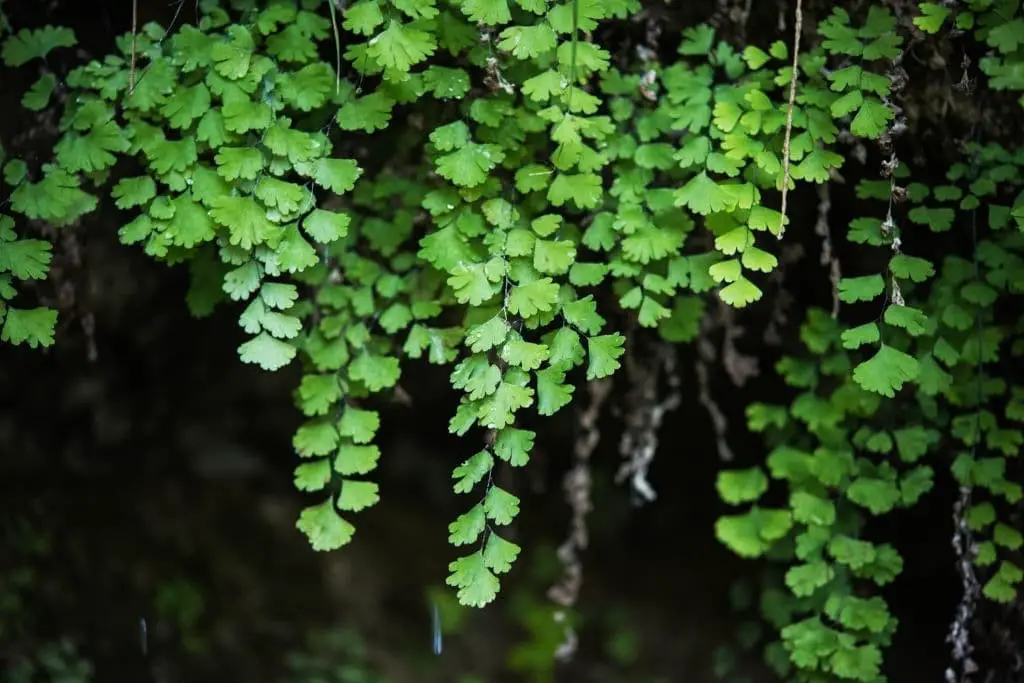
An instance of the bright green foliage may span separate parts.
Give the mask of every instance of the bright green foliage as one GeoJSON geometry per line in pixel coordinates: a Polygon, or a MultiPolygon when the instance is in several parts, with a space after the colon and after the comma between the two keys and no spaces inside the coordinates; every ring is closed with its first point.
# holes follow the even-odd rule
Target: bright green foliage
{"type": "MultiPolygon", "coordinates": [[[[302,373],[294,400],[305,421],[294,434],[295,486],[316,496],[296,522],[316,550],[335,550],[354,539],[352,516],[387,495],[370,478],[381,457],[377,397],[396,391],[408,362],[444,365],[459,402],[448,428],[470,445],[452,472],[452,490],[466,502],[447,532],[455,550],[447,581],[465,605],[484,606],[495,599],[521,548],[506,538],[521,508],[518,496],[495,483],[497,468],[528,466],[539,426],[583,394],[578,384],[615,376],[643,334],[688,344],[702,335],[706,314],[755,306],[782,281],[787,232],[808,233],[806,206],[781,214],[780,190],[803,197],[842,178],[851,146],[888,146],[904,126],[898,73],[907,25],[877,1],[853,16],[840,7],[821,17],[798,57],[794,106],[788,107],[793,60],[787,43],[734,45],[705,23],[684,28],[676,56],[657,51],[634,61],[597,40],[641,11],[639,0],[451,0],[361,0],[352,3],[203,0],[199,22],[170,32],[150,23],[136,36],[137,74],[130,92],[130,36],[120,38],[115,53],[72,70],[61,83],[42,58],[75,42],[66,28],[26,29],[4,39],[0,54],[8,68],[36,62],[42,73],[20,100],[31,113],[59,106],[53,158],[40,163],[0,158],[10,201],[0,218],[0,339],[37,346],[53,343],[56,312],[26,304],[14,285],[48,276],[50,244],[25,236],[32,220],[70,227],[106,200],[123,215],[118,237],[168,265],[187,263],[193,278],[187,302],[198,316],[225,302],[239,315],[239,360],[273,371],[297,362],[302,373]]],[[[834,315],[812,307],[799,325],[801,351],[785,355],[773,368],[793,394],[748,408],[748,426],[765,437],[767,454],[720,472],[715,487],[730,510],[714,525],[717,539],[741,557],[767,557],[785,566],[762,596],[762,609],[777,638],[766,644],[766,657],[786,680],[880,682],[882,657],[897,624],[877,589],[895,580],[903,567],[898,550],[864,537],[865,520],[917,504],[943,475],[975,490],[968,521],[982,548],[976,560],[988,599],[1010,602],[1023,578],[1018,555],[1024,541],[1008,515],[1024,494],[1006,466],[1024,443],[1024,387],[986,369],[1023,353],[1020,328],[999,319],[999,303],[1024,291],[1024,157],[995,145],[972,145],[940,186],[915,182],[903,161],[855,189],[870,210],[831,235],[874,254],[836,282],[834,315]],[[928,239],[966,235],[974,219],[983,225],[971,258],[926,259],[928,239]],[[955,451],[951,468],[938,456],[955,451]]],[[[1024,91],[1022,13],[1012,3],[969,0],[959,3],[921,2],[912,22],[924,36],[955,27],[986,45],[980,65],[991,91],[1024,91]]]]}
{"type": "Polygon", "coordinates": [[[19,67],[35,59],[44,59],[53,49],[73,47],[77,42],[73,32],[69,28],[48,26],[38,29],[23,29],[7,39],[0,50],[0,58],[8,67],[19,67]]]}
{"type": "MultiPolygon", "coordinates": [[[[793,357],[776,366],[789,384],[801,391],[787,406],[750,406],[749,425],[779,445],[766,458],[769,474],[788,488],[793,527],[790,538],[769,542],[748,520],[731,514],[720,521],[719,536],[736,552],[744,556],[771,553],[791,564],[784,577],[789,615],[781,625],[782,645],[791,668],[865,681],[879,680],[881,647],[887,646],[896,624],[880,597],[860,598],[850,593],[853,582],[890,583],[900,571],[901,561],[895,550],[858,537],[864,518],[915,505],[933,487],[935,450],[949,439],[960,441],[961,454],[952,462],[952,474],[961,485],[974,487],[975,504],[966,517],[981,551],[974,560],[984,579],[983,594],[992,601],[1014,600],[1023,572],[1007,554],[1024,544],[1018,531],[1000,520],[999,507],[1022,499],[1021,486],[1008,479],[1006,458],[1015,456],[1024,440],[1022,412],[1008,407],[1005,422],[995,407],[1019,389],[1000,379],[987,382],[983,365],[996,363],[1003,353],[1021,353],[997,327],[990,327],[997,296],[1009,296],[1024,275],[1024,242],[1019,231],[1009,230],[1011,204],[1020,194],[1022,159],[994,146],[969,148],[976,167],[955,166],[947,173],[949,184],[932,192],[911,182],[905,165],[897,169],[895,182],[909,189],[905,220],[941,233],[957,222],[983,221],[982,194],[989,206],[987,235],[976,244],[976,264],[951,255],[940,266],[903,252],[925,238],[902,233],[896,212],[883,220],[858,219],[851,223],[849,239],[894,251],[884,274],[847,277],[840,282],[835,295],[843,303],[884,300],[884,313],[876,320],[845,328],[824,312],[811,310],[800,334],[814,366],[793,357]],[[739,533],[740,518],[752,530],[739,533]],[[949,214],[940,221],[918,218],[949,214]]],[[[767,487],[759,482],[756,469],[724,471],[719,480],[720,495],[728,503],[756,500],[767,487]]],[[[888,200],[891,184],[865,181],[857,191],[861,197],[888,200]]]]}
{"type": "MultiPolygon", "coordinates": [[[[51,245],[43,240],[20,237],[17,231],[17,215],[65,226],[95,207],[95,199],[78,189],[73,176],[47,163],[33,177],[25,160],[8,158],[0,145],[0,165],[10,202],[8,207],[0,206],[0,340],[15,345],[26,344],[33,348],[53,345],[58,311],[47,307],[27,306],[24,297],[19,298],[15,285],[18,281],[46,280],[52,258],[51,245]]],[[[4,39],[0,51],[0,59],[6,67],[19,67],[35,60],[43,60],[53,49],[73,47],[76,43],[74,33],[67,28],[48,26],[38,29],[24,29],[4,39]]],[[[90,168],[95,160],[97,170],[110,164],[104,146],[116,149],[121,145],[107,128],[97,127],[84,136],[77,136],[80,150],[68,154],[83,168],[90,168]]],[[[46,108],[57,82],[56,77],[47,70],[25,94],[21,102],[26,109],[37,111],[46,108]]]]}

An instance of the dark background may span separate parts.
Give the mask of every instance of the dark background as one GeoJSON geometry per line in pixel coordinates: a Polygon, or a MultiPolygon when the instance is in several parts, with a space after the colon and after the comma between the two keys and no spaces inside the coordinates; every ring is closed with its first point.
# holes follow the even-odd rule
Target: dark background
{"type": "MultiPolygon", "coordinates": [[[[275,681],[284,674],[287,652],[301,647],[310,628],[341,624],[362,634],[374,666],[396,680],[455,680],[454,674],[479,673],[491,680],[523,680],[523,675],[504,672],[507,651],[528,636],[515,609],[529,597],[543,605],[546,582],[532,575],[566,534],[568,516],[560,482],[572,454],[572,411],[567,409],[541,433],[533,463],[513,481],[524,512],[514,531],[525,551],[494,605],[470,615],[467,627],[447,637],[441,658],[431,658],[427,588],[442,584],[455,551],[446,544],[447,525],[462,510],[450,487],[450,471],[477,448],[446,433],[455,404],[442,371],[409,367],[402,376],[411,404],[382,404],[381,503],[357,517],[354,543],[340,552],[315,554],[293,524],[300,508],[313,501],[291,487],[295,456],[289,440],[300,419],[289,398],[299,378],[295,366],[273,374],[239,363],[235,349],[244,338],[228,305],[209,319],[193,319],[185,307],[186,276],[116,242],[122,217],[107,206],[56,237],[54,273],[34,294],[61,309],[56,346],[44,351],[3,346],[0,355],[0,402],[0,574],[30,567],[35,577],[13,627],[0,639],[0,662],[31,652],[46,640],[69,635],[97,666],[97,681],[275,681]],[[180,618],[193,604],[202,606],[194,620],[180,618]],[[44,538],[46,548],[34,554],[30,538],[44,538]],[[140,618],[146,621],[146,655],[140,641],[140,618]]],[[[697,400],[696,352],[689,346],[678,349],[683,402],[665,423],[650,479],[660,495],[655,503],[634,507],[627,486],[614,484],[621,420],[609,409],[601,421],[603,440],[595,454],[595,511],[590,517],[593,544],[585,556],[580,653],[558,680],[635,681],[652,672],[672,681],[710,681],[713,648],[732,640],[740,619],[729,610],[728,589],[735,578],[756,579],[761,565],[736,559],[713,538],[713,522],[724,510],[713,489],[719,462],[707,413],[697,400]],[[622,615],[639,644],[634,676],[612,678],[623,669],[605,649],[611,615],[622,615]]],[[[960,592],[951,547],[953,490],[940,465],[938,488],[911,512],[888,515],[872,535],[898,544],[906,569],[886,594],[901,626],[887,658],[892,681],[940,681],[949,650],[944,640],[960,592]]],[[[818,264],[814,190],[792,197],[793,227],[786,237],[805,245],[805,256],[788,269],[784,288],[796,296],[783,347],[769,347],[761,339],[777,290],[739,319],[749,332],[737,344],[760,363],[761,374],[739,392],[720,365],[712,368],[712,392],[729,419],[728,440],[740,466],[762,458],[763,444],[744,429],[743,409],[750,400],[778,399],[785,388],[770,369],[775,358],[790,349],[802,308],[829,304],[828,272],[818,264]]],[[[16,27],[69,24],[80,38],[80,57],[103,55],[116,35],[130,29],[131,3],[119,1],[26,3],[8,1],[2,5],[16,27]]],[[[960,73],[925,56],[909,67],[919,86],[913,161],[939,170],[965,125],[953,116],[939,121],[930,112],[930,89],[956,80],[960,73]]],[[[35,76],[0,72],[0,132],[5,142],[35,126],[44,140],[47,123],[18,110],[20,95],[35,76]]],[[[848,160],[845,186],[833,184],[831,224],[836,235],[860,208],[853,196],[854,180],[877,174],[877,154],[871,149],[866,163],[848,160]]],[[[689,3],[682,9],[659,6],[666,46],[678,40],[678,26],[714,16],[712,3],[689,3]]],[[[168,24],[178,4],[140,2],[140,24],[154,18],[168,24]]],[[[748,24],[774,26],[778,6],[757,3],[765,18],[748,24]]],[[[610,402],[621,405],[627,389],[621,377],[610,402]]],[[[178,21],[192,21],[193,7],[187,1],[178,21]]],[[[843,260],[863,258],[853,250],[839,251],[843,260]]],[[[809,17],[826,5],[804,3],[809,17]]]]}

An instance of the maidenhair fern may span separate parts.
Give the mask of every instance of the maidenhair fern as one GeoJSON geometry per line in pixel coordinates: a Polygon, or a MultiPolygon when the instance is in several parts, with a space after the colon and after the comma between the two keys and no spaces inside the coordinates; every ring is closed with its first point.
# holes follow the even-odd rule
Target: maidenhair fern
{"type": "Polygon", "coordinates": [[[785,355],[774,368],[793,395],[747,406],[748,427],[765,439],[766,454],[720,472],[715,487],[729,510],[714,527],[720,541],[741,557],[768,557],[782,569],[762,586],[761,615],[776,635],[764,642],[766,658],[781,676],[796,680],[882,680],[882,655],[898,624],[877,588],[897,580],[904,562],[897,548],[864,535],[867,520],[918,504],[938,477],[951,476],[961,487],[963,527],[978,550],[965,564],[982,579],[985,598],[1008,603],[1019,594],[1022,536],[1010,519],[1023,491],[1008,472],[1024,440],[1024,388],[996,369],[1024,353],[1022,322],[1008,321],[998,305],[1024,292],[1024,152],[985,140],[984,104],[971,102],[979,138],[936,186],[897,153],[915,114],[902,106],[908,76],[902,65],[907,41],[974,40],[986,53],[978,65],[988,92],[1024,91],[1024,18],[1016,1],[921,2],[914,16],[899,15],[876,1],[853,13],[837,6],[793,45],[787,35],[738,45],[707,23],[683,27],[673,54],[649,31],[643,44],[621,49],[612,40],[646,4],[636,0],[361,0],[346,5],[310,0],[200,0],[196,25],[146,26],[117,40],[113,52],[61,75],[49,66],[77,42],[66,27],[25,28],[5,37],[0,54],[7,69],[39,70],[20,102],[28,112],[56,112],[53,154],[39,163],[20,146],[0,150],[8,196],[0,208],[0,339],[44,347],[55,341],[56,310],[34,305],[26,282],[47,278],[51,244],[29,236],[42,223],[65,231],[102,205],[121,212],[120,240],[169,265],[185,265],[192,276],[186,303],[197,316],[231,305],[245,334],[238,357],[267,370],[302,366],[294,401],[305,420],[294,435],[295,485],[312,496],[297,523],[316,550],[336,550],[354,537],[353,515],[381,498],[372,474],[382,454],[374,439],[383,426],[372,397],[396,390],[403,367],[420,361],[445,367],[459,402],[448,428],[473,444],[474,455],[453,468],[453,489],[466,503],[448,529],[456,554],[447,579],[465,605],[492,602],[520,551],[507,532],[521,501],[494,477],[497,466],[528,467],[539,424],[575,400],[579,384],[612,376],[621,365],[634,324],[673,344],[697,339],[711,298],[739,310],[759,302],[780,273],[781,243],[808,235],[801,186],[839,187],[849,159],[880,153],[882,166],[855,186],[860,217],[817,233],[871,253],[841,272],[829,241],[835,284],[831,313],[811,306],[798,326],[802,351],[785,355]],[[935,239],[967,234],[964,239],[936,257],[935,239]]]}

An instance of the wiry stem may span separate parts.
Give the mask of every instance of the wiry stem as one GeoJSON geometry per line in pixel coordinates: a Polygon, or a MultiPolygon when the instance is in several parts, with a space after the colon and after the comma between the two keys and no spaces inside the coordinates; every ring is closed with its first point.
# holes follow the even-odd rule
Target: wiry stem
{"type": "Polygon", "coordinates": [[[803,19],[802,12],[802,0],[796,0],[795,21],[795,31],[791,77],[789,87],[789,93],[783,152],[783,178],[780,213],[781,217],[779,229],[780,235],[785,231],[787,207],[788,187],[790,179],[790,147],[799,61],[799,53],[803,19]]]}
{"type": "Polygon", "coordinates": [[[138,8],[138,0],[133,0],[132,13],[132,34],[129,79],[129,94],[133,94],[135,87],[136,59],[138,8]]]}

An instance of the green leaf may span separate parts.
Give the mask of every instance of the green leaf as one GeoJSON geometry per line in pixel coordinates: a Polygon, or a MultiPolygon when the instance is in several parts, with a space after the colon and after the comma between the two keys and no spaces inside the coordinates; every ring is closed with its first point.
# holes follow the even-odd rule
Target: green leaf
{"type": "Polygon", "coordinates": [[[505,573],[510,570],[512,564],[518,556],[521,550],[519,546],[502,538],[492,531],[488,536],[483,553],[485,563],[488,568],[497,573],[505,573]]]}
{"type": "Polygon", "coordinates": [[[805,491],[797,490],[790,495],[790,506],[793,512],[793,518],[797,521],[808,525],[831,526],[836,522],[836,507],[833,502],[805,491]]]}
{"type": "Polygon", "coordinates": [[[934,34],[938,32],[953,10],[940,4],[928,2],[923,2],[918,5],[922,15],[913,18],[913,22],[916,27],[925,33],[934,34]]]}
{"type": "Polygon", "coordinates": [[[882,655],[880,649],[874,643],[865,645],[841,647],[835,651],[831,658],[831,668],[835,675],[843,679],[865,681],[874,681],[878,679],[882,661],[882,655]]]}
{"type": "Polygon", "coordinates": [[[829,181],[830,177],[829,169],[840,167],[845,159],[840,155],[820,148],[815,148],[797,165],[792,169],[793,177],[821,184],[829,181]]]}
{"type": "Polygon", "coordinates": [[[855,570],[861,570],[875,562],[878,558],[878,551],[874,544],[842,534],[838,534],[832,537],[828,543],[828,551],[836,561],[855,570]]]}
{"type": "Polygon", "coordinates": [[[313,420],[305,424],[298,429],[293,438],[293,445],[300,457],[304,458],[328,455],[338,446],[338,432],[331,423],[323,420],[313,420]]]}
{"type": "Polygon", "coordinates": [[[54,147],[57,159],[63,169],[69,173],[102,171],[113,165],[116,159],[113,153],[126,151],[129,146],[125,132],[112,120],[93,126],[84,136],[71,132],[66,133],[54,147]]]}
{"type": "Polygon", "coordinates": [[[288,182],[269,176],[262,176],[255,187],[254,195],[269,209],[276,210],[276,215],[283,215],[288,216],[293,215],[307,208],[312,199],[308,189],[295,183],[288,182]]]}
{"type": "Polygon", "coordinates": [[[273,113],[269,105],[260,102],[247,99],[232,99],[225,102],[221,109],[225,127],[229,131],[236,133],[247,133],[251,131],[261,131],[269,127],[272,121],[273,113]]]}
{"type": "Polygon", "coordinates": [[[745,277],[741,276],[719,292],[719,296],[724,303],[739,308],[743,307],[760,299],[763,292],[745,277]]]}
{"type": "Polygon", "coordinates": [[[510,313],[526,318],[530,318],[538,313],[551,311],[557,305],[559,286],[549,277],[544,277],[527,284],[516,285],[511,290],[508,296],[507,306],[510,313]]]}
{"type": "Polygon", "coordinates": [[[316,57],[316,45],[297,24],[286,25],[283,30],[268,37],[266,41],[266,49],[269,54],[275,57],[282,63],[304,63],[316,57]]]}
{"type": "Polygon", "coordinates": [[[501,429],[513,423],[515,412],[531,404],[534,392],[529,388],[509,378],[522,371],[511,370],[506,375],[493,394],[480,402],[477,415],[481,426],[491,429],[501,429]]]}
{"type": "Polygon", "coordinates": [[[1004,547],[1012,551],[1019,550],[1024,543],[1024,537],[1019,530],[1000,522],[995,525],[993,533],[993,539],[996,544],[1004,547]]]}
{"type": "Polygon", "coordinates": [[[597,313],[597,305],[592,294],[563,305],[562,311],[566,321],[587,335],[595,335],[601,330],[605,323],[605,319],[597,313]]]}
{"type": "Polygon", "coordinates": [[[893,110],[880,101],[872,97],[867,97],[850,125],[850,129],[853,134],[868,139],[876,139],[884,133],[889,123],[894,117],[893,110]]]}
{"type": "Polygon", "coordinates": [[[912,222],[921,225],[927,225],[933,232],[946,232],[951,228],[955,218],[955,213],[952,208],[944,207],[928,207],[918,206],[910,210],[907,215],[912,222]]]}
{"type": "Polygon", "coordinates": [[[215,159],[217,163],[217,174],[225,180],[255,180],[257,175],[263,170],[263,154],[255,147],[221,147],[215,159]]]}
{"type": "Polygon", "coordinates": [[[31,111],[39,111],[45,108],[49,102],[54,89],[57,84],[57,78],[52,73],[48,72],[42,75],[30,88],[23,96],[21,102],[22,106],[31,111]]]}
{"type": "Polygon", "coordinates": [[[410,24],[405,24],[393,19],[386,30],[376,35],[370,42],[366,50],[367,55],[385,69],[406,72],[414,65],[424,60],[434,52],[437,46],[435,38],[432,34],[415,28],[410,24]]]}
{"type": "Polygon", "coordinates": [[[494,452],[497,457],[515,467],[525,466],[529,460],[529,454],[533,447],[536,434],[534,432],[513,427],[506,427],[498,432],[494,445],[494,452]]]}
{"type": "Polygon", "coordinates": [[[476,607],[482,607],[494,600],[499,589],[499,581],[489,568],[483,552],[478,551],[470,555],[462,557],[449,564],[449,575],[446,581],[448,585],[458,588],[457,597],[461,605],[476,607]]]}
{"type": "Polygon", "coordinates": [[[369,443],[375,435],[380,423],[379,415],[376,411],[359,409],[347,405],[338,424],[339,435],[351,438],[357,444],[369,443]]]}
{"type": "Polygon", "coordinates": [[[681,168],[687,168],[704,164],[711,151],[711,142],[709,138],[701,136],[693,136],[675,152],[674,158],[679,164],[681,168]]]}
{"type": "Polygon", "coordinates": [[[115,201],[115,205],[122,210],[145,204],[151,200],[156,194],[156,185],[152,178],[148,176],[123,178],[113,187],[111,194],[115,201]]]}
{"type": "Polygon", "coordinates": [[[475,542],[484,531],[486,524],[486,517],[483,503],[478,503],[465,513],[461,515],[449,525],[449,543],[456,546],[465,545],[475,542]]]}
{"type": "Polygon", "coordinates": [[[494,463],[494,459],[487,450],[482,450],[454,469],[452,477],[456,480],[453,488],[456,493],[468,493],[489,474],[494,463]]]}
{"type": "Polygon", "coordinates": [[[230,295],[232,299],[237,301],[249,298],[260,287],[260,270],[255,261],[248,261],[242,265],[226,273],[224,277],[223,291],[230,295]]]}
{"type": "Polygon", "coordinates": [[[835,575],[831,567],[827,562],[819,560],[810,563],[794,565],[786,572],[785,582],[796,597],[809,597],[818,589],[826,585],[835,575]]]}
{"type": "Polygon", "coordinates": [[[863,477],[859,477],[847,488],[846,495],[853,502],[866,508],[874,515],[879,515],[891,511],[901,499],[901,493],[895,483],[886,480],[863,477]]]}
{"type": "Polygon", "coordinates": [[[326,415],[334,405],[341,399],[342,389],[337,376],[332,374],[311,374],[303,376],[298,391],[301,403],[300,407],[305,415],[309,416],[326,415]]]}
{"type": "Polygon", "coordinates": [[[770,60],[770,55],[757,47],[752,45],[746,47],[743,53],[743,57],[750,69],[755,70],[759,69],[770,60]]]}
{"type": "Polygon", "coordinates": [[[337,194],[342,194],[352,190],[362,171],[354,160],[339,158],[320,158],[315,163],[313,178],[318,185],[337,194]]]}
{"type": "Polygon", "coordinates": [[[513,338],[506,342],[501,351],[501,358],[512,366],[516,366],[528,371],[536,370],[549,356],[548,348],[542,344],[527,342],[517,335],[513,335],[513,338]]]}
{"type": "Polygon", "coordinates": [[[890,346],[882,344],[874,356],[870,359],[859,364],[853,371],[853,378],[863,389],[877,393],[890,398],[895,397],[895,392],[901,389],[905,382],[912,381],[917,378],[919,370],[917,360],[913,357],[890,346]]]}
{"type": "Polygon", "coordinates": [[[249,69],[255,44],[249,29],[240,24],[232,24],[226,30],[229,40],[213,42],[210,53],[216,72],[228,79],[236,80],[244,77],[249,69]]]}
{"type": "Polygon", "coordinates": [[[675,343],[688,342],[696,338],[699,333],[701,320],[704,313],[704,302],[700,297],[692,296],[688,297],[678,296],[674,298],[674,306],[669,318],[659,322],[659,334],[667,341],[675,343]]]}
{"type": "Polygon", "coordinates": [[[933,485],[934,473],[931,467],[925,466],[918,466],[905,474],[901,477],[899,485],[903,504],[908,507],[916,504],[920,497],[932,489],[933,485]]]}
{"type": "Polygon", "coordinates": [[[178,88],[175,92],[175,96],[165,102],[161,108],[161,113],[167,118],[167,122],[172,128],[183,129],[190,127],[193,121],[200,118],[210,109],[211,101],[210,90],[201,82],[193,86],[178,88]]]}
{"type": "Polygon", "coordinates": [[[510,327],[507,321],[501,315],[497,315],[487,321],[470,329],[466,336],[466,342],[475,353],[487,351],[503,343],[508,335],[510,327]]]}
{"type": "Polygon", "coordinates": [[[715,241],[715,248],[719,251],[726,255],[732,255],[738,252],[743,252],[748,246],[752,246],[754,238],[751,230],[746,226],[741,225],[717,237],[715,241]]]}
{"type": "Polygon", "coordinates": [[[309,492],[322,490],[330,482],[331,474],[330,461],[324,457],[311,462],[303,463],[296,467],[294,474],[294,484],[297,489],[309,492]]]}
{"type": "Polygon", "coordinates": [[[724,211],[730,211],[736,207],[736,198],[733,193],[721,186],[709,177],[706,172],[702,171],[689,180],[684,186],[675,192],[675,206],[685,206],[694,212],[703,215],[724,211]]]}
{"type": "Polygon", "coordinates": [[[39,307],[31,309],[21,309],[7,306],[2,331],[0,331],[0,340],[16,345],[25,344],[32,348],[39,346],[47,347],[53,344],[55,327],[57,318],[57,311],[52,309],[39,307]]]}
{"type": "Polygon", "coordinates": [[[22,280],[38,280],[46,277],[52,259],[51,244],[47,241],[35,239],[24,239],[12,241],[4,241],[0,236],[0,273],[8,272],[15,278],[22,280]]]}
{"type": "Polygon", "coordinates": [[[838,286],[838,298],[845,303],[856,303],[860,301],[870,301],[883,293],[885,286],[885,281],[881,275],[875,275],[841,279],[838,286]]]}
{"type": "Polygon", "coordinates": [[[472,22],[488,25],[499,25],[511,21],[511,14],[506,0],[461,0],[460,4],[463,12],[472,22]]]}
{"type": "Polygon", "coordinates": [[[489,396],[495,392],[500,384],[502,378],[501,371],[498,366],[490,363],[485,355],[480,354],[467,358],[459,363],[451,375],[451,381],[454,388],[466,390],[470,400],[475,401],[489,396]]]}
{"type": "Polygon", "coordinates": [[[983,307],[988,307],[994,304],[998,297],[996,290],[982,282],[974,280],[968,283],[961,288],[960,293],[964,300],[970,303],[983,307]]]}
{"type": "Polygon", "coordinates": [[[766,273],[772,272],[778,265],[778,261],[776,257],[770,253],[749,245],[743,252],[741,258],[741,262],[744,267],[748,269],[766,273]]]}
{"type": "Polygon", "coordinates": [[[716,538],[739,556],[750,558],[762,555],[777,541],[787,534],[792,525],[792,518],[789,510],[775,510],[756,507],[741,515],[722,516],[716,521],[715,528],[716,538]]]}
{"type": "Polygon", "coordinates": [[[562,206],[570,200],[581,210],[597,208],[601,203],[603,189],[600,176],[594,173],[584,173],[574,174],[558,173],[548,189],[547,198],[555,206],[562,206]]]}
{"type": "Polygon", "coordinates": [[[488,276],[486,264],[482,263],[463,264],[459,263],[453,270],[447,282],[454,292],[457,300],[461,303],[468,303],[473,306],[478,306],[496,295],[501,290],[500,283],[491,281],[488,276]]]}
{"type": "Polygon", "coordinates": [[[306,233],[315,241],[322,244],[328,244],[347,236],[351,219],[347,214],[319,209],[315,209],[303,219],[302,226],[306,233]]]}
{"type": "Polygon", "coordinates": [[[305,508],[301,513],[296,527],[308,537],[314,550],[319,551],[328,551],[337,549],[345,545],[351,540],[355,530],[351,524],[338,515],[334,508],[333,500],[329,498],[321,504],[305,508]]]}
{"type": "Polygon", "coordinates": [[[503,51],[512,53],[517,59],[526,60],[540,56],[556,48],[556,35],[548,23],[540,23],[532,26],[515,26],[504,29],[501,33],[498,48],[503,51]]]}
{"type": "Polygon", "coordinates": [[[38,29],[22,29],[17,34],[10,36],[4,41],[0,56],[5,64],[10,67],[18,67],[32,60],[45,58],[52,50],[63,47],[73,47],[77,42],[74,33],[70,28],[48,26],[38,29]]]}
{"type": "Polygon", "coordinates": [[[570,367],[582,363],[585,356],[579,335],[571,328],[566,326],[558,329],[548,343],[550,356],[549,361],[552,366],[563,365],[570,367]]]}
{"type": "Polygon", "coordinates": [[[361,382],[370,391],[376,393],[386,388],[393,387],[397,382],[400,372],[399,362],[397,358],[367,353],[363,353],[349,364],[349,375],[353,380],[361,382]]]}
{"type": "Polygon", "coordinates": [[[1008,570],[1005,574],[1014,577],[1018,577],[1016,581],[1008,580],[1002,571],[993,575],[986,583],[983,589],[983,594],[991,600],[1001,603],[1011,603],[1016,599],[1017,595],[1015,584],[1020,582],[1019,574],[1021,570],[1010,564],[1004,561],[1001,566],[1012,567],[1017,571],[1008,570]]]}
{"type": "Polygon", "coordinates": [[[496,145],[486,144],[468,143],[456,151],[437,159],[437,170],[440,175],[461,187],[474,187],[484,182],[489,172],[504,159],[504,152],[496,145]]]}
{"type": "Polygon", "coordinates": [[[487,518],[499,525],[509,525],[519,512],[519,498],[496,485],[492,485],[486,494],[483,506],[487,518]]]}
{"type": "Polygon", "coordinates": [[[840,118],[849,114],[853,111],[861,107],[864,101],[864,94],[860,90],[854,89],[849,91],[833,102],[830,108],[831,113],[834,118],[840,118]]]}
{"type": "Polygon", "coordinates": [[[872,344],[877,343],[880,339],[880,333],[877,323],[871,322],[844,331],[841,338],[843,347],[850,350],[854,350],[865,344],[872,344]]]}
{"type": "Polygon", "coordinates": [[[301,272],[319,263],[320,256],[313,246],[303,238],[296,224],[293,223],[285,227],[283,233],[275,251],[279,268],[288,273],[296,273],[301,272]]]}
{"type": "Polygon", "coordinates": [[[544,416],[551,416],[571,401],[574,388],[572,385],[565,383],[565,370],[557,366],[547,368],[536,373],[537,383],[538,413],[544,416]]]}
{"type": "MultiPolygon", "coordinates": [[[[25,161],[18,159],[13,159],[4,164],[3,171],[4,182],[11,186],[18,186],[26,177],[28,172],[28,168],[25,161]]],[[[0,160],[2,160],[2,148],[0,148],[0,160]]]]}
{"type": "Polygon", "coordinates": [[[238,350],[240,358],[243,362],[259,364],[263,369],[272,371],[282,368],[293,360],[296,354],[296,348],[288,343],[274,338],[265,332],[261,332],[258,336],[239,346],[238,350]]]}
{"type": "Polygon", "coordinates": [[[345,443],[339,448],[334,460],[334,471],[343,476],[364,475],[375,469],[381,454],[379,448],[375,445],[357,445],[345,443]]]}
{"type": "Polygon", "coordinates": [[[265,209],[251,197],[233,196],[219,196],[214,199],[210,215],[216,222],[228,228],[231,244],[247,250],[256,245],[276,242],[281,236],[282,228],[269,220],[265,209]]]}
{"type": "Polygon", "coordinates": [[[895,439],[897,450],[902,460],[909,463],[915,462],[927,453],[928,449],[937,442],[939,437],[938,432],[919,426],[911,426],[894,431],[893,435],[895,439]]]}
{"type": "Polygon", "coordinates": [[[935,274],[933,264],[927,260],[902,254],[897,254],[890,261],[889,267],[891,272],[895,277],[903,279],[908,279],[916,283],[924,282],[935,274]]]}
{"type": "Polygon", "coordinates": [[[361,130],[367,133],[385,129],[390,121],[395,101],[382,92],[378,91],[362,97],[349,99],[340,108],[336,116],[336,121],[342,129],[350,131],[361,130]]]}
{"type": "Polygon", "coordinates": [[[574,263],[576,256],[576,248],[574,242],[567,240],[552,240],[536,239],[534,243],[533,260],[533,265],[539,272],[547,274],[565,274],[574,263]]]}
{"type": "Polygon", "coordinates": [[[768,478],[760,467],[752,467],[741,470],[727,470],[719,472],[716,481],[716,487],[721,499],[728,504],[735,505],[756,501],[768,488],[768,478]]]}
{"type": "Polygon", "coordinates": [[[586,377],[588,381],[609,376],[615,372],[620,366],[619,358],[624,354],[625,337],[618,333],[598,336],[588,336],[587,341],[588,355],[589,359],[586,377]]]}
{"type": "Polygon", "coordinates": [[[992,27],[989,32],[986,42],[1000,52],[1006,54],[1013,53],[1022,45],[1024,45],[1024,19],[1017,17],[1008,21],[1003,21],[992,27]]]}
{"type": "Polygon", "coordinates": [[[373,505],[379,501],[379,488],[377,483],[347,479],[342,481],[341,490],[336,503],[339,510],[357,512],[373,505]]]}
{"type": "Polygon", "coordinates": [[[686,28],[683,32],[683,40],[678,49],[679,55],[706,55],[711,51],[715,36],[715,28],[705,23],[686,28]]]}
{"type": "Polygon", "coordinates": [[[886,308],[883,318],[886,323],[904,329],[912,336],[919,336],[926,333],[928,329],[929,321],[926,315],[920,310],[907,306],[892,304],[886,308]]]}
{"type": "Polygon", "coordinates": [[[902,37],[895,30],[879,35],[871,42],[864,46],[863,57],[866,60],[893,60],[900,56],[900,46],[902,43],[902,37]]]}
{"type": "Polygon", "coordinates": [[[344,10],[344,20],[342,24],[344,28],[352,32],[366,36],[372,35],[376,27],[383,23],[384,17],[379,4],[373,0],[362,0],[351,5],[344,10]]]}

